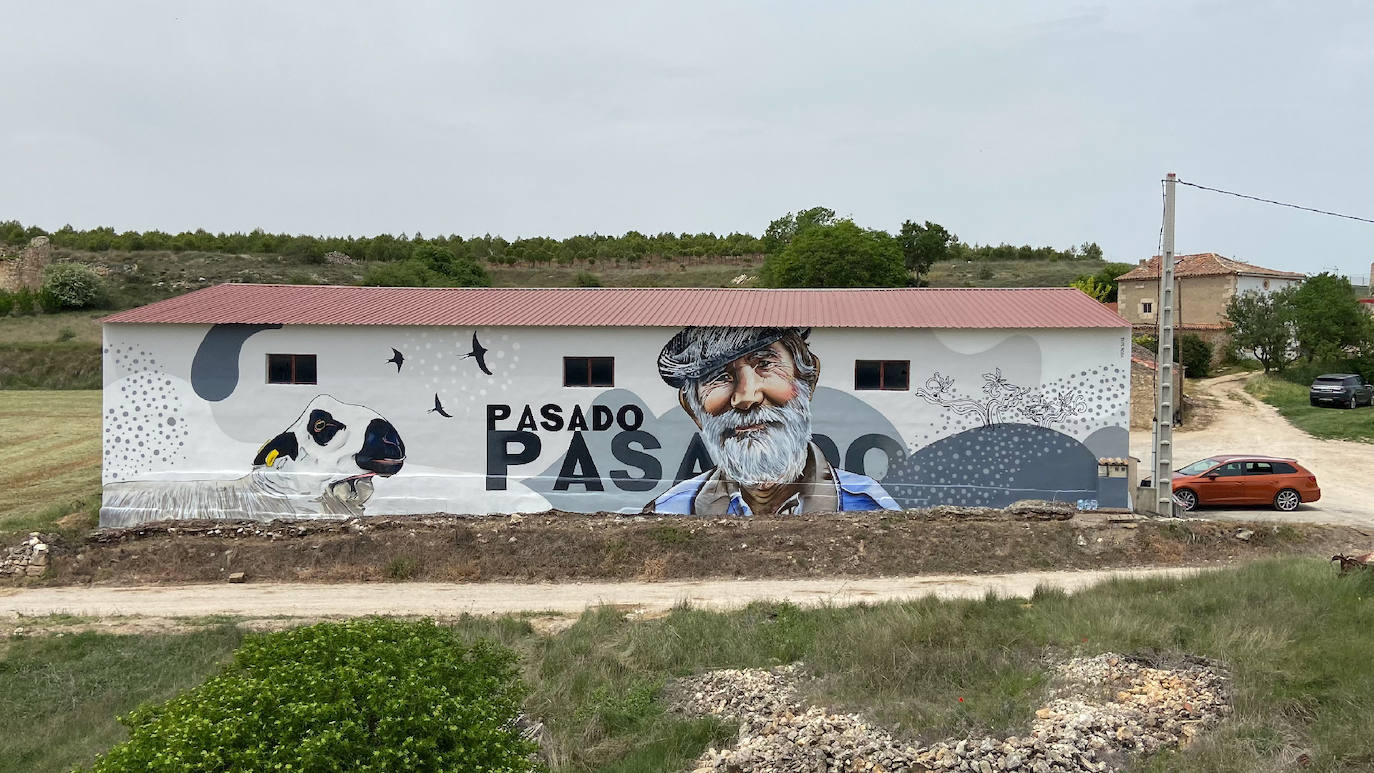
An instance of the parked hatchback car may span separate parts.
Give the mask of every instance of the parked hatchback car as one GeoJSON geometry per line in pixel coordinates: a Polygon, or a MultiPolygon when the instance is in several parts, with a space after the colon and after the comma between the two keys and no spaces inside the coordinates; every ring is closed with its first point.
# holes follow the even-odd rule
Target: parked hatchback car
{"type": "Polygon", "coordinates": [[[1334,405],[1353,409],[1359,404],[1374,405],[1374,385],[1367,384],[1358,374],[1324,374],[1314,380],[1309,389],[1309,400],[1311,405],[1334,405]]]}
{"type": "Polygon", "coordinates": [[[1267,504],[1282,512],[1295,511],[1302,503],[1320,500],[1321,493],[1315,476],[1292,459],[1275,457],[1242,455],[1216,455],[1185,466],[1173,472],[1172,489],[1175,500],[1186,510],[1192,510],[1199,505],[1250,504],[1267,504]]]}

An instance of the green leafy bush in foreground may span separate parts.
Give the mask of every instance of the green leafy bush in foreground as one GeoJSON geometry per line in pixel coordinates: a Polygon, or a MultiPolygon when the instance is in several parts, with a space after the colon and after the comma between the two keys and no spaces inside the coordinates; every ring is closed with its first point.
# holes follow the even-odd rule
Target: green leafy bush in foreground
{"type": "Polygon", "coordinates": [[[494,773],[535,770],[533,743],[521,740],[514,723],[524,692],[511,650],[487,642],[465,643],[450,630],[432,624],[375,619],[316,625],[247,639],[221,674],[163,704],[144,706],[122,719],[132,736],[93,764],[96,773],[178,771],[490,771],[494,773]]]}

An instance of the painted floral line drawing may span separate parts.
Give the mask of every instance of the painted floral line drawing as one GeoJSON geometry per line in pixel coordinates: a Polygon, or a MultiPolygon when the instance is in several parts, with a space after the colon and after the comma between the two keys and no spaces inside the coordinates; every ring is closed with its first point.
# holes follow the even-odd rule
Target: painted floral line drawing
{"type": "Polygon", "coordinates": [[[976,416],[984,426],[1005,423],[1018,415],[1037,425],[1044,426],[1061,422],[1070,417],[1082,413],[1086,408],[1086,400],[1076,388],[1058,392],[1048,396],[1039,390],[1014,384],[1003,377],[1000,367],[991,372],[983,374],[983,400],[954,392],[954,378],[935,371],[914,394],[925,401],[945,408],[961,416],[976,416]]]}

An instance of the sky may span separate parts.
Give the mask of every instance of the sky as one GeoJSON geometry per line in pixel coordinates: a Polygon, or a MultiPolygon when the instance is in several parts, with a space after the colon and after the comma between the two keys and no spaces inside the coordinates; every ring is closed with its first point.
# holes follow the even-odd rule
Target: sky
{"type": "MultiPolygon", "coordinates": [[[[61,226],[365,235],[397,233],[563,237],[579,233],[761,231],[786,212],[823,204],[867,227],[896,231],[908,219],[941,223],[967,242],[1067,246],[1095,240],[1112,260],[1132,262],[1156,253],[1161,221],[1161,180],[1168,171],[1195,183],[1374,219],[1374,5],[1357,0],[1110,3],[1060,2],[710,2],[233,2],[0,2],[0,217],[53,229],[61,226]]],[[[1274,268],[1368,276],[1374,256],[1374,226],[1179,187],[1176,252],[1215,252],[1274,268]]]]}

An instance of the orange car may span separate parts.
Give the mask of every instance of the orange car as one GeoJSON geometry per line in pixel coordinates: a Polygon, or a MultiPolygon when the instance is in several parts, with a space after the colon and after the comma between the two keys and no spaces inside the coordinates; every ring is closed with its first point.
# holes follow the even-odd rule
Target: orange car
{"type": "Polygon", "coordinates": [[[1194,510],[1198,505],[1269,504],[1278,510],[1288,512],[1296,510],[1301,503],[1318,501],[1321,493],[1315,476],[1292,459],[1262,456],[1236,455],[1217,455],[1192,463],[1173,472],[1172,487],[1174,499],[1186,510],[1194,510]]]}

